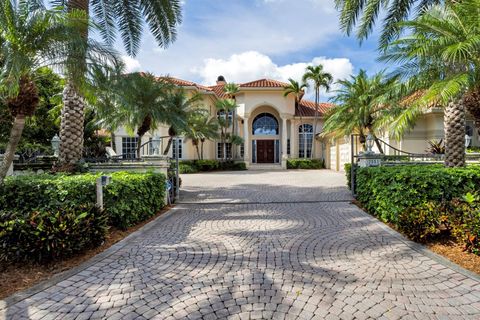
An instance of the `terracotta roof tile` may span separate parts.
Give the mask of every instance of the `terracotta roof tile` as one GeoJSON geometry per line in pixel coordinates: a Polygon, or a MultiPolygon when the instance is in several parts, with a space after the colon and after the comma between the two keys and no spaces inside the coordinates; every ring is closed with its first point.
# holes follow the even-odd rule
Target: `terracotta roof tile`
{"type": "Polygon", "coordinates": [[[208,87],[209,89],[215,93],[217,97],[222,98],[227,98],[227,96],[225,92],[224,91],[224,84],[220,84],[222,85],[217,85],[208,87]]]}
{"type": "Polygon", "coordinates": [[[245,83],[239,85],[239,87],[244,88],[250,88],[254,87],[261,88],[267,88],[265,87],[272,88],[283,88],[289,85],[286,83],[275,80],[269,79],[260,79],[258,80],[257,80],[245,83]]]}
{"type": "MultiPolygon", "coordinates": [[[[295,116],[310,117],[316,116],[315,115],[315,103],[311,101],[305,100],[301,100],[298,106],[295,111],[295,116]]],[[[329,103],[321,103],[323,102],[319,103],[319,116],[324,115],[328,110],[334,106],[333,104],[329,103]]]]}
{"type": "Polygon", "coordinates": [[[170,77],[161,77],[158,79],[164,79],[171,82],[172,83],[179,86],[194,87],[198,88],[199,89],[207,91],[211,91],[211,89],[209,87],[198,84],[197,83],[185,80],[172,77],[168,76],[170,77]]]}

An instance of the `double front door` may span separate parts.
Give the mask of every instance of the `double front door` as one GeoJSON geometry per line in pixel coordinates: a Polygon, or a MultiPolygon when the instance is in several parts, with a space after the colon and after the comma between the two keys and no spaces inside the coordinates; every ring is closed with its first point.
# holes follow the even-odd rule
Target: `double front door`
{"type": "Polygon", "coordinates": [[[274,163],[275,157],[274,147],[275,145],[275,140],[257,140],[257,163],[274,163]]]}

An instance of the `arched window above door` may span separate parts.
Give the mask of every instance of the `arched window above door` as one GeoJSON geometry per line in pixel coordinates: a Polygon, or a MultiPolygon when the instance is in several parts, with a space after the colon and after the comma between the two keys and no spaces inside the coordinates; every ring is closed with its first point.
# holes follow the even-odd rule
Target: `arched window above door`
{"type": "Polygon", "coordinates": [[[253,135],[278,135],[279,133],[279,127],[277,119],[271,114],[267,113],[262,113],[257,116],[253,121],[252,132],[253,135]]]}

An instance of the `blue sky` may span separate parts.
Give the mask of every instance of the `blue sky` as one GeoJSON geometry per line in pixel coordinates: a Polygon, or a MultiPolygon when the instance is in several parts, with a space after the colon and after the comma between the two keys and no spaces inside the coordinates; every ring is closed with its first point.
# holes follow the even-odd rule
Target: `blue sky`
{"type": "MultiPolygon", "coordinates": [[[[375,34],[360,46],[355,38],[346,36],[339,30],[338,15],[332,0],[185,0],[183,7],[183,24],[179,27],[177,41],[165,50],[158,48],[152,36],[147,32],[143,38],[140,53],[134,58],[123,56],[130,71],[137,70],[149,71],[161,76],[165,74],[209,85],[214,83],[217,76],[223,74],[229,82],[243,82],[265,77],[285,81],[290,77],[299,80],[306,66],[310,64],[322,63],[327,71],[331,72],[336,79],[344,78],[362,68],[372,73],[385,67],[376,61],[377,55],[376,48],[377,38],[375,34]]],[[[326,98],[329,94],[322,94],[326,98]]]]}

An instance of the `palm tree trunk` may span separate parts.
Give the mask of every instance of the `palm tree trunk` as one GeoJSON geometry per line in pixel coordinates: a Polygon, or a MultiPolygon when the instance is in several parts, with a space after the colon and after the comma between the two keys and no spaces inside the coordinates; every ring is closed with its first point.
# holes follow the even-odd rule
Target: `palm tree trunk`
{"type": "Polygon", "coordinates": [[[141,153],[142,141],[143,135],[138,135],[137,152],[137,159],[141,159],[141,153]]]}
{"type": "MultiPolygon", "coordinates": [[[[78,162],[82,157],[83,148],[84,122],[84,115],[85,103],[77,88],[73,84],[72,79],[69,79],[63,92],[63,100],[64,106],[62,110],[61,116],[60,139],[59,158],[58,162],[59,168],[67,170],[74,164],[78,162]]],[[[83,10],[88,16],[89,10],[89,0],[67,0],[67,8],[69,11],[76,10],[83,10]]],[[[86,40],[88,37],[88,25],[79,31],[86,40]]]]}
{"type": "MultiPolygon", "coordinates": [[[[168,141],[167,145],[164,151],[163,155],[168,155],[168,153],[171,147],[173,141],[173,137],[170,137],[168,141]]],[[[174,154],[173,156],[175,156],[174,154]]]]}
{"type": "Polygon", "coordinates": [[[459,167],[465,165],[465,109],[463,105],[463,99],[451,101],[445,108],[444,113],[445,146],[445,166],[450,167],[459,167]]]}
{"type": "Polygon", "coordinates": [[[203,157],[204,151],[204,141],[201,141],[201,160],[203,160],[204,156],[203,157]]]}
{"type": "Polygon", "coordinates": [[[197,144],[195,146],[197,154],[197,158],[200,160],[201,159],[199,146],[197,142],[197,144]]]}
{"type": "Polygon", "coordinates": [[[21,138],[22,134],[25,124],[25,115],[19,113],[15,118],[10,134],[9,140],[0,169],[0,184],[2,184],[13,161],[15,155],[15,151],[21,138]]]}
{"type": "Polygon", "coordinates": [[[315,111],[314,124],[312,140],[312,148],[310,158],[313,159],[315,155],[315,135],[317,130],[318,114],[319,93],[319,89],[318,87],[314,90],[316,90],[315,97],[315,111]]]}

